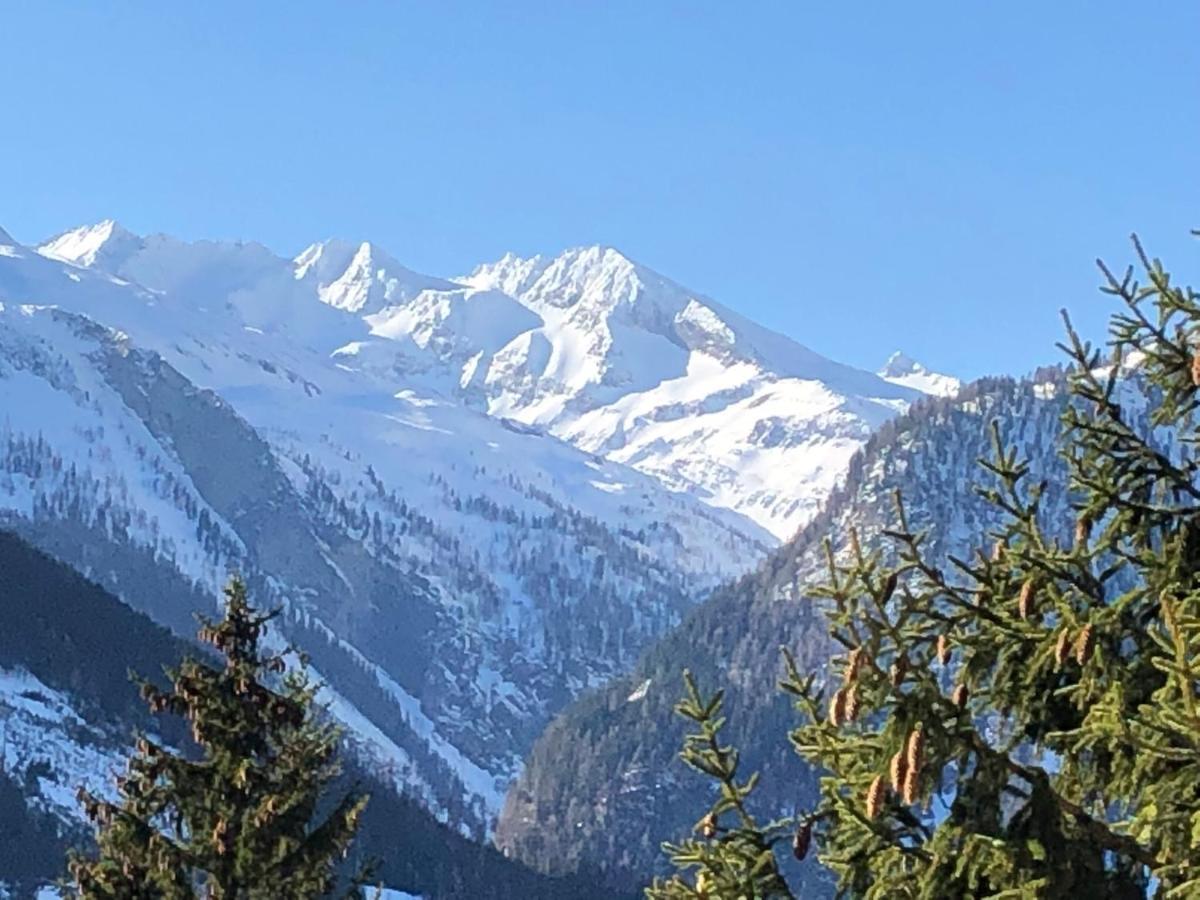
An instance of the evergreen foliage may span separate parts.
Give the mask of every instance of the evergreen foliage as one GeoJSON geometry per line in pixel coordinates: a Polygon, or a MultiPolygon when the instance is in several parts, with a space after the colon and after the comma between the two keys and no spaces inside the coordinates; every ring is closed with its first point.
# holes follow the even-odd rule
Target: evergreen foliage
{"type": "Polygon", "coordinates": [[[686,695],[676,708],[680,715],[696,723],[696,731],[687,735],[681,757],[684,763],[716,781],[720,786],[719,798],[694,828],[700,837],[677,845],[667,844],[666,848],[678,866],[699,868],[693,884],[678,875],[667,881],[657,880],[646,892],[649,900],[669,900],[680,897],[719,898],[728,897],[793,898],[774,856],[774,846],[785,833],[788,823],[778,822],[763,826],[758,823],[746,803],[758,780],[757,772],[742,783],[738,780],[739,752],[721,741],[723,692],[707,698],[702,696],[691,673],[684,672],[686,695]]]}
{"type": "MultiPolygon", "coordinates": [[[[1200,358],[1195,348],[1200,296],[1179,286],[1134,241],[1146,283],[1104,269],[1105,291],[1125,304],[1111,324],[1111,355],[1106,359],[1067,325],[1071,401],[1063,415],[1060,452],[1066,464],[1074,523],[1066,531],[1046,514],[1047,482],[1030,483],[1028,463],[995,434],[982,495],[1005,514],[1003,527],[985,536],[971,558],[952,558],[949,574],[931,560],[925,531],[911,527],[899,496],[894,524],[867,548],[853,532],[847,548],[828,547],[829,579],[819,593],[827,600],[831,635],[841,648],[826,679],[802,673],[787,651],[784,690],[793,696],[802,721],[790,734],[795,751],[822,773],[819,799],[796,819],[795,848],[799,856],[813,842],[846,897],[883,898],[1200,897],[1200,468],[1197,458],[1200,358]]],[[[695,842],[669,849],[684,872],[650,890],[650,897],[789,897],[788,891],[762,885],[750,870],[714,891],[708,887],[720,873],[735,872],[747,846],[776,845],[778,826],[749,826],[731,842],[718,826],[707,848],[695,842]]],[[[681,709],[707,733],[712,705],[691,686],[681,709]]],[[[725,789],[709,814],[719,823],[730,799],[725,789]]]]}
{"type": "Polygon", "coordinates": [[[252,900],[256,898],[309,898],[328,894],[334,888],[336,863],[346,854],[367,799],[351,792],[322,815],[323,790],[339,773],[338,730],[320,717],[313,700],[317,689],[299,668],[286,672],[285,655],[267,653],[262,642],[272,615],[259,613],[249,605],[243,583],[234,578],[227,588],[225,616],[219,623],[202,619],[201,640],[214,646],[225,662],[221,669],[190,657],[168,674],[172,686],[165,690],[143,681],[141,694],[152,711],[186,718],[197,751],[191,759],[142,736],[124,774],[116,779],[118,800],[114,803],[81,790],[80,798],[88,818],[97,826],[97,855],[74,854],[68,865],[79,898],[189,898],[203,896],[221,900],[252,900]],[[272,675],[281,676],[277,690],[267,686],[272,675]]]}

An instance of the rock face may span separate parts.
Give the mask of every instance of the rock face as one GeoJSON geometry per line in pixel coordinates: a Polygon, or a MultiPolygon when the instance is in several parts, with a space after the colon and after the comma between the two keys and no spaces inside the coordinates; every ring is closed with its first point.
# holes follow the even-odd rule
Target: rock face
{"type": "MultiPolygon", "coordinates": [[[[742,772],[762,771],[755,807],[768,819],[804,810],[816,795],[816,777],[791,750],[786,735],[796,718],[785,696],[774,688],[782,672],[779,647],[793,650],[802,669],[821,673],[831,652],[823,614],[806,589],[826,577],[822,542],[827,535],[839,543],[853,526],[867,539],[895,523],[894,491],[902,492],[911,528],[929,531],[927,546],[936,559],[988,544],[987,533],[1000,521],[995,511],[971,487],[986,476],[976,460],[990,454],[990,421],[998,420],[1004,440],[1028,457],[1036,480],[1051,479],[1044,512],[1066,532],[1073,518],[1062,486],[1066,468],[1053,451],[1063,400],[1061,372],[1046,369],[1037,382],[994,379],[967,386],[955,399],[929,399],[881,428],[852,463],[846,481],[818,517],[753,572],[721,588],[688,615],[682,625],[647,650],[632,673],[583,698],[553,720],[533,748],[524,771],[508,795],[495,837],[506,853],[533,864],[567,871],[578,865],[606,867],[614,875],[642,876],[665,864],[659,843],[686,837],[702,810],[707,783],[677,762],[685,724],[671,712],[682,692],[681,671],[689,667],[705,689],[726,688],[727,742],[742,749],[742,772]]],[[[794,872],[799,896],[831,896],[823,869],[809,862],[794,872]]]]}

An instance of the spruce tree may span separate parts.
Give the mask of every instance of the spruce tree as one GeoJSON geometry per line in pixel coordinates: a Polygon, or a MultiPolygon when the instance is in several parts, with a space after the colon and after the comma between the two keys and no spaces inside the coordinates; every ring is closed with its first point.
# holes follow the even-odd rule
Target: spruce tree
{"type": "Polygon", "coordinates": [[[116,784],[117,799],[110,801],[81,790],[80,801],[96,828],[97,854],[73,853],[68,864],[74,895],[83,898],[255,900],[320,897],[335,889],[335,868],[349,847],[367,799],[350,793],[321,816],[323,791],[338,774],[338,730],[321,717],[313,699],[317,689],[300,667],[287,671],[286,654],[267,653],[262,640],[275,613],[259,613],[248,604],[244,584],[235,577],[226,588],[225,616],[218,622],[202,618],[199,636],[224,659],[221,667],[190,657],[168,673],[170,688],[163,690],[144,680],[140,690],[152,713],[185,717],[195,746],[178,753],[143,735],[116,784]]]}
{"type": "MultiPolygon", "coordinates": [[[[900,497],[893,527],[876,536],[850,534],[845,547],[828,542],[829,580],[815,592],[826,604],[832,637],[843,648],[824,677],[799,672],[786,652],[783,689],[794,695],[801,722],[790,735],[795,750],[823,774],[819,798],[794,824],[797,855],[813,844],[845,896],[871,898],[1200,898],[1200,466],[1196,452],[1200,390],[1200,297],[1176,284],[1134,239],[1142,276],[1105,274],[1103,290],[1124,304],[1111,321],[1109,353],[1103,355],[1067,326],[1071,401],[1062,421],[1060,450],[1068,465],[1072,522],[1053,521],[1045,499],[1050,492],[993,426],[994,450],[978,490],[1005,515],[997,533],[979,535],[973,555],[941,565],[927,553],[928,534],[911,529],[900,497]]],[[[706,886],[745,856],[744,847],[781,841],[769,828],[755,828],[727,849],[722,822],[730,811],[724,786],[700,840],[669,849],[683,872],[649,890],[650,897],[788,897],[760,886],[749,871],[714,894],[706,886]]],[[[711,704],[694,694],[686,713],[709,713],[711,704]]],[[[723,783],[719,770],[700,767],[723,783]]]]}

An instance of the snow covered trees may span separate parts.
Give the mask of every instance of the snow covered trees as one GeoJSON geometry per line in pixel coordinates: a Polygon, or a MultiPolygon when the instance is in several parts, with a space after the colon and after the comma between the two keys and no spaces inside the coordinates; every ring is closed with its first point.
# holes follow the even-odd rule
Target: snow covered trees
{"type": "Polygon", "coordinates": [[[166,691],[144,681],[141,692],[152,712],[183,716],[190,725],[196,753],[177,754],[147,737],[141,738],[124,774],[117,778],[115,803],[81,790],[80,799],[97,832],[98,853],[93,857],[75,853],[68,864],[79,898],[190,898],[202,896],[223,900],[317,897],[333,889],[336,864],[348,849],[367,798],[349,794],[327,810],[322,791],[339,772],[337,729],[318,718],[314,702],[315,688],[300,671],[285,672],[284,655],[266,653],[261,642],[272,615],[258,613],[249,605],[243,584],[235,578],[226,589],[226,612],[221,622],[204,621],[199,636],[224,658],[221,668],[192,658],[168,673],[172,686],[166,691]],[[282,678],[278,689],[267,685],[272,673],[282,678]]]}
{"type": "MultiPolygon", "coordinates": [[[[1028,466],[997,437],[981,493],[1007,515],[1003,528],[978,538],[978,551],[944,570],[929,559],[923,533],[910,529],[899,497],[894,526],[868,545],[852,532],[845,547],[829,547],[829,579],[818,593],[826,600],[832,638],[843,648],[824,677],[799,672],[788,656],[783,689],[794,695],[801,722],[790,735],[795,751],[822,773],[820,799],[791,823],[796,856],[814,849],[847,896],[871,898],[1053,897],[1182,898],[1200,896],[1200,464],[1195,451],[1200,403],[1200,296],[1173,284],[1165,269],[1136,246],[1145,282],[1104,270],[1104,290],[1124,303],[1111,325],[1111,356],[1104,358],[1068,326],[1071,401],[1063,417],[1060,451],[1068,466],[1073,522],[1054,521],[1042,503],[1052,485],[1031,482],[1028,466]],[[1136,426],[1148,409],[1148,429],[1136,426]]],[[[698,722],[683,759],[722,784],[716,803],[697,825],[698,837],[670,851],[682,872],[650,889],[650,897],[791,897],[775,877],[781,865],[774,852],[761,852],[748,867],[747,848],[774,848],[786,840],[780,823],[762,826],[740,816],[751,786],[729,776],[737,752],[714,741],[700,755],[693,749],[719,726],[717,705],[690,686],[679,711],[698,722]]]]}

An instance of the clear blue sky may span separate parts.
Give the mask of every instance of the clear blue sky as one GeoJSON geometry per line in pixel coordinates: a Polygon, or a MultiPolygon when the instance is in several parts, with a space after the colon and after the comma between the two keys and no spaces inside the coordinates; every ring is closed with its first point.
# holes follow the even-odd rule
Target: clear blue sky
{"type": "Polygon", "coordinates": [[[1182,274],[1200,275],[1192,229],[1200,225],[1200,5],[1195,2],[688,3],[606,2],[411,3],[7,3],[0,19],[0,224],[28,242],[79,222],[114,216],[133,229],[197,237],[254,238],[285,254],[328,235],[372,239],[417,270],[453,275],[509,249],[528,254],[601,241],[835,358],[873,368],[896,346],[960,376],[1024,370],[1056,356],[1057,308],[1067,304],[1095,331],[1107,306],[1095,291],[1094,256],[1126,261],[1128,232],[1136,230],[1182,274]]]}

